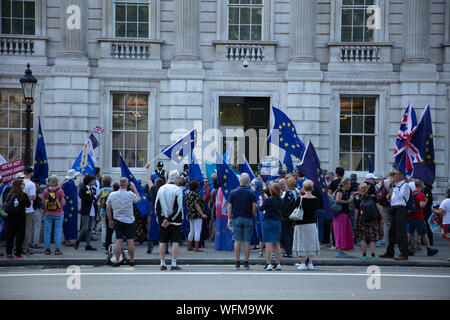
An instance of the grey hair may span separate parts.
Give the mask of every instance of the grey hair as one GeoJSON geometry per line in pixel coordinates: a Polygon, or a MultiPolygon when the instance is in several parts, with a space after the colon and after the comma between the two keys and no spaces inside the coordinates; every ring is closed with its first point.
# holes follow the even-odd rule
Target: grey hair
{"type": "Polygon", "coordinates": [[[119,181],[120,188],[121,187],[126,187],[128,184],[128,179],[125,177],[121,177],[119,181]]]}
{"type": "Polygon", "coordinates": [[[169,179],[168,177],[169,182],[175,183],[176,180],[180,175],[178,171],[179,170],[173,170],[169,172],[169,179]]]}
{"type": "Polygon", "coordinates": [[[248,174],[246,173],[242,173],[239,178],[239,182],[241,186],[248,186],[248,185],[250,182],[250,178],[248,174]]]}
{"type": "Polygon", "coordinates": [[[59,179],[58,176],[54,175],[53,175],[49,177],[48,181],[48,185],[51,187],[57,187],[59,183],[59,179]]]}

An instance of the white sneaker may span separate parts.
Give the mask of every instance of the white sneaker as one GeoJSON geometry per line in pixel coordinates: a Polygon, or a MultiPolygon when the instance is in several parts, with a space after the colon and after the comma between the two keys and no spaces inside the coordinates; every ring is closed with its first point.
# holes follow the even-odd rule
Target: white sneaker
{"type": "Polygon", "coordinates": [[[308,270],[314,270],[314,268],[313,264],[309,263],[311,264],[308,264],[308,270]]]}
{"type": "Polygon", "coordinates": [[[264,270],[268,271],[272,271],[273,269],[273,268],[272,264],[269,264],[265,266],[264,270]]]}
{"type": "Polygon", "coordinates": [[[307,270],[307,268],[305,264],[300,264],[300,267],[299,265],[297,269],[300,270],[307,270]]]}
{"type": "Polygon", "coordinates": [[[274,270],[279,271],[283,270],[281,268],[281,264],[277,264],[276,269],[274,270]]]}

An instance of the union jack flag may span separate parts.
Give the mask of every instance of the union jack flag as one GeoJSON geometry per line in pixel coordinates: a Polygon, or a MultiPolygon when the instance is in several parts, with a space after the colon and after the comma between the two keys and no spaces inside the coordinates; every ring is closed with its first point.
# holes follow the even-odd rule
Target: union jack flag
{"type": "Polygon", "coordinates": [[[394,168],[402,172],[409,178],[413,172],[414,163],[420,163],[422,160],[422,158],[417,147],[410,141],[417,127],[417,120],[415,111],[409,102],[407,107],[402,118],[400,128],[397,135],[395,148],[394,151],[394,168]]]}
{"type": "Polygon", "coordinates": [[[103,134],[104,130],[104,129],[98,126],[96,126],[92,131],[92,133],[103,134]]]}

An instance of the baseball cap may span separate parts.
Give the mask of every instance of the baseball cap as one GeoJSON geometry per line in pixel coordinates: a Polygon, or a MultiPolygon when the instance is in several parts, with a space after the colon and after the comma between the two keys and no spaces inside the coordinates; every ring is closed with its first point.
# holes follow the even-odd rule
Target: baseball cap
{"type": "Polygon", "coordinates": [[[23,172],[19,172],[21,173],[17,173],[15,176],[15,179],[21,179],[25,178],[25,176],[23,172]]]}
{"type": "Polygon", "coordinates": [[[379,179],[372,173],[370,173],[366,175],[366,179],[379,179]]]}

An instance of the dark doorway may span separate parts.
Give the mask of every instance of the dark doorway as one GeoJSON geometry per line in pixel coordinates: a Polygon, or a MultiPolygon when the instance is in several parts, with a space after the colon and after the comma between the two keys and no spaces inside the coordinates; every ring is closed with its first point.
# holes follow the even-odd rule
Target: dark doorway
{"type": "MultiPolygon", "coordinates": [[[[219,125],[224,135],[224,142],[222,146],[224,154],[228,145],[231,141],[226,140],[226,129],[241,129],[246,133],[244,145],[246,158],[254,171],[257,169],[257,165],[262,157],[269,153],[269,145],[266,140],[270,130],[269,126],[270,112],[270,97],[219,97],[219,103],[220,121],[219,125]]],[[[241,163],[242,151],[235,147],[238,141],[234,138],[233,158],[232,165],[235,170],[239,169],[238,163],[241,163]]]]}

